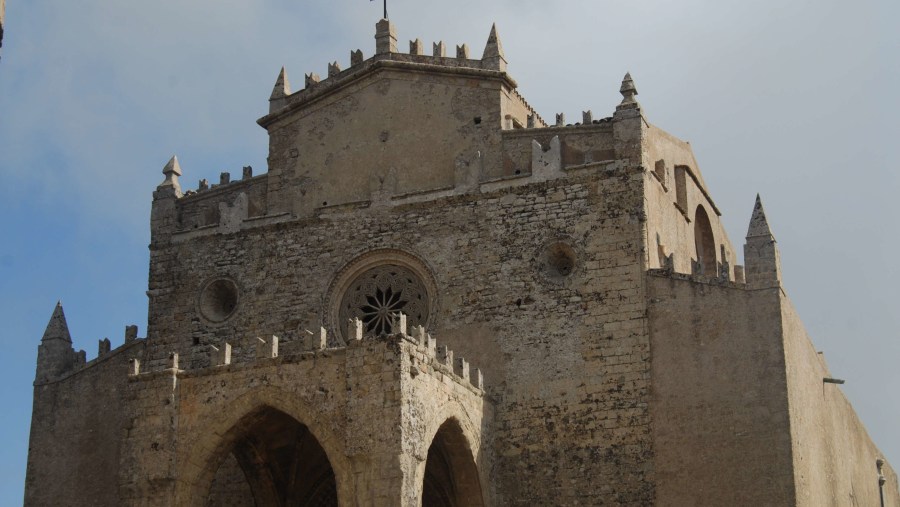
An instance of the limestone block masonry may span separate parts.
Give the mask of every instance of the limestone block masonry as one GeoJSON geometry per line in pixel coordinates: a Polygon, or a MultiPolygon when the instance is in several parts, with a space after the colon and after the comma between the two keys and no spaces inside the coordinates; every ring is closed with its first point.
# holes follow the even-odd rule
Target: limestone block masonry
{"type": "Polygon", "coordinates": [[[305,73],[302,90],[292,91],[287,71],[281,68],[260,125],[269,133],[268,171],[257,175],[246,166],[239,179],[223,172],[217,183],[182,189],[183,170],[175,156],[163,168],[164,179],[153,193],[146,338],[130,325],[120,346],[101,339],[95,360],[73,349],[62,306],[57,304],[40,344],[25,493],[25,505],[201,506],[304,505],[380,506],[631,505],[879,505],[900,505],[896,474],[874,445],[813,347],[781,285],[780,256],[760,198],[755,203],[741,267],[689,145],[649,123],[630,74],[621,83],[622,100],[608,118],[584,111],[578,124],[546,123],[515,89],[497,27],[493,25],[480,60],[463,43],[451,57],[444,42],[409,41],[409,53],[400,53],[396,26],[383,19],[377,24],[373,57],[354,49],[347,69],[328,58],[327,71],[305,73]]]}

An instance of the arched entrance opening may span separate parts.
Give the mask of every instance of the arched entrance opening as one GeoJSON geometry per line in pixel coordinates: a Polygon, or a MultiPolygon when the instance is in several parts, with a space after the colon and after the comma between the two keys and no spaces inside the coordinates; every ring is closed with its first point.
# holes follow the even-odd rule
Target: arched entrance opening
{"type": "Polygon", "coordinates": [[[695,214],[694,226],[695,238],[695,245],[698,258],[697,261],[701,268],[701,273],[708,276],[715,276],[717,272],[716,246],[710,221],[705,210],[702,205],[698,205],[695,214]]]}
{"type": "Polygon", "coordinates": [[[476,507],[483,506],[483,501],[478,471],[469,445],[456,419],[449,419],[439,429],[433,439],[428,451],[422,490],[422,507],[476,507]]]}
{"type": "Polygon", "coordinates": [[[228,445],[215,473],[206,502],[208,506],[250,507],[265,506],[337,507],[338,503],[335,475],[328,457],[316,438],[307,427],[283,412],[268,407],[259,410],[242,419],[229,433],[228,445]]]}

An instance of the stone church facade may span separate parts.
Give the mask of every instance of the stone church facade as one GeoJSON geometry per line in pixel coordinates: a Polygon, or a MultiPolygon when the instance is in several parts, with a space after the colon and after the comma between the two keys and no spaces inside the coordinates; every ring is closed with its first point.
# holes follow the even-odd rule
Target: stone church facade
{"type": "Polygon", "coordinates": [[[385,19],[377,24],[375,56],[353,51],[349,69],[330,63],[327,76],[306,75],[303,89],[294,93],[282,69],[260,125],[269,132],[268,172],[255,177],[247,166],[239,180],[224,172],[216,185],[201,179],[197,190],[183,191],[176,157],[166,165],[152,201],[147,337],[129,325],[121,347],[102,340],[95,360],[73,350],[62,307],[57,305],[39,348],[25,495],[25,505],[243,506],[248,505],[440,506],[531,505],[900,505],[896,475],[875,447],[807,336],[782,286],[778,250],[760,199],[753,209],[741,267],[688,144],[651,125],[636,98],[638,89],[628,74],[621,85],[622,100],[610,117],[546,123],[517,92],[495,27],[479,59],[463,44],[450,57],[442,41],[428,55],[419,39],[400,53],[394,26],[385,19]]]}

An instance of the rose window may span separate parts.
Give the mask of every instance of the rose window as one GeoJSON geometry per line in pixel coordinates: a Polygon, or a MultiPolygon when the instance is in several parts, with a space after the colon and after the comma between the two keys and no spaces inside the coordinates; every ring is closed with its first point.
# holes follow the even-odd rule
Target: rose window
{"type": "Polygon", "coordinates": [[[395,265],[383,265],[371,269],[358,276],[350,285],[342,299],[339,315],[342,331],[349,319],[358,318],[363,322],[365,332],[383,336],[392,333],[392,319],[395,314],[402,313],[407,315],[408,326],[422,325],[426,323],[429,310],[427,293],[420,279],[409,269],[395,265]]]}

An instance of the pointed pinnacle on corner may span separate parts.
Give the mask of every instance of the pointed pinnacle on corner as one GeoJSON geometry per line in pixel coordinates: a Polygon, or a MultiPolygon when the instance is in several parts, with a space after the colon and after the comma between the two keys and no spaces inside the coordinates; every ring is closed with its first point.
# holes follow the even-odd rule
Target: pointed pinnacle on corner
{"type": "Polygon", "coordinates": [[[621,104],[623,105],[628,104],[636,104],[637,102],[634,97],[638,95],[638,92],[633,79],[630,74],[630,72],[627,72],[624,77],[619,90],[623,97],[621,104]]]}
{"type": "Polygon", "coordinates": [[[746,238],[768,236],[774,238],[769,225],[761,199],[759,194],[757,194],[754,207],[749,226],[746,238]]]}
{"type": "Polygon", "coordinates": [[[502,45],[498,33],[496,23],[493,23],[485,48],[483,55],[483,59],[494,57],[505,57],[502,45]]]}
{"type": "Polygon", "coordinates": [[[482,64],[484,69],[500,71],[505,73],[507,66],[507,62],[497,30],[496,23],[493,23],[484,51],[482,59],[482,64]]]}
{"type": "Polygon", "coordinates": [[[72,341],[61,302],[58,300],[44,333],[41,342],[45,341],[59,339],[71,343],[72,341]]]}
{"type": "Polygon", "coordinates": [[[182,171],[178,161],[177,156],[173,156],[167,163],[162,171],[164,175],[166,175],[168,181],[170,178],[170,174],[177,176],[182,176],[182,171]]]}
{"type": "Polygon", "coordinates": [[[488,43],[499,43],[499,38],[498,36],[496,22],[493,22],[492,25],[491,32],[490,30],[489,36],[488,43]]]}
{"type": "Polygon", "coordinates": [[[180,198],[182,194],[178,177],[183,174],[178,161],[177,156],[173,156],[165,166],[162,171],[165,176],[165,180],[157,186],[157,190],[154,193],[154,199],[169,196],[180,198]]]}
{"type": "Polygon", "coordinates": [[[269,100],[277,100],[285,97],[291,94],[291,89],[285,67],[282,66],[269,100]]]}

